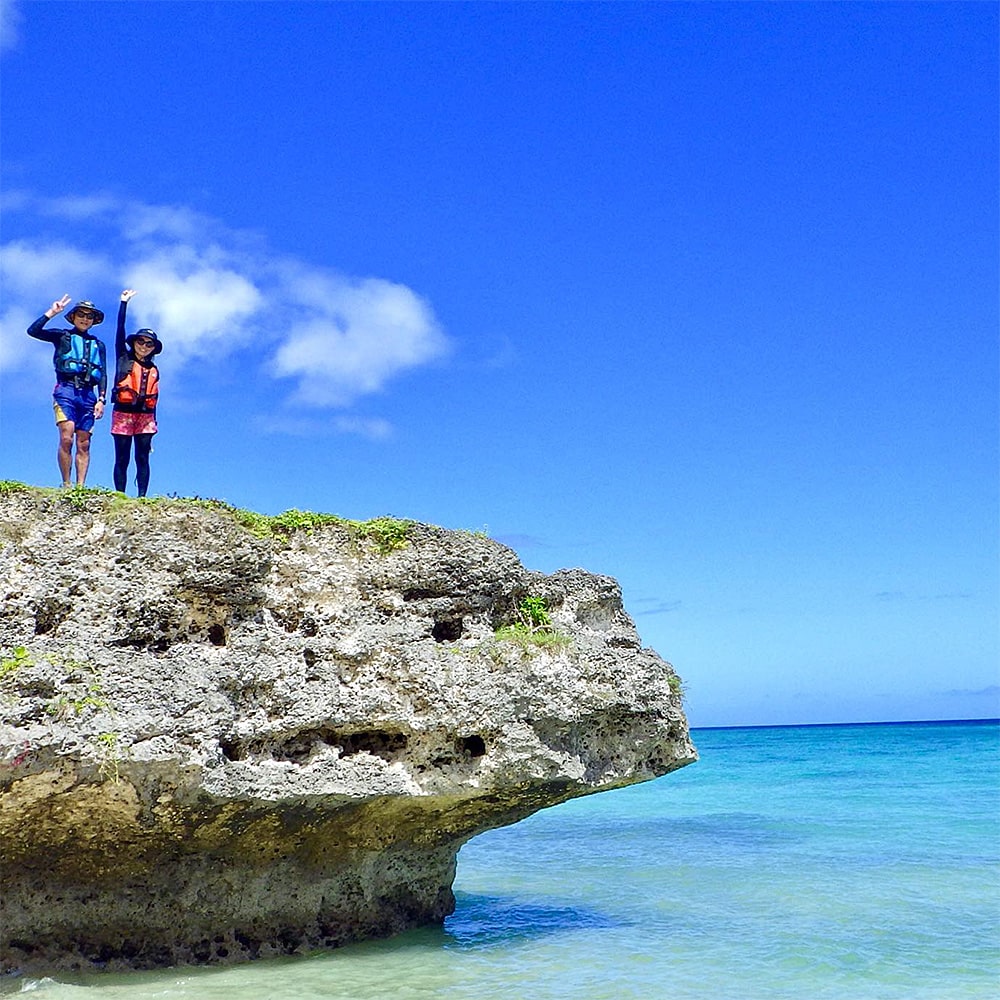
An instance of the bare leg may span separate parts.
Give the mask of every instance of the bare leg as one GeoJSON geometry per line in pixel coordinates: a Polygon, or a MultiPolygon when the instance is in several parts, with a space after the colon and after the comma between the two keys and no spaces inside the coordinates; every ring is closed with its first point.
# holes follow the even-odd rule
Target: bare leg
{"type": "Polygon", "coordinates": [[[76,431],[76,472],[77,484],[82,487],[85,483],[86,477],[89,466],[90,454],[91,432],[76,431]]]}
{"type": "Polygon", "coordinates": [[[75,433],[75,424],[69,420],[58,422],[59,440],[57,458],[63,487],[71,485],[72,447],[75,433]]]}

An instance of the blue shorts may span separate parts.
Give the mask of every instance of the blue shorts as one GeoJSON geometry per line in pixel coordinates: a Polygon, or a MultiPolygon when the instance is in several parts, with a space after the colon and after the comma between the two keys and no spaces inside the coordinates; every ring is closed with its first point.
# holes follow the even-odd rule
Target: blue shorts
{"type": "Polygon", "coordinates": [[[95,422],[94,409],[97,397],[93,386],[83,389],[79,389],[70,384],[57,383],[53,393],[53,409],[57,425],[68,420],[73,422],[76,432],[91,432],[95,422]]]}

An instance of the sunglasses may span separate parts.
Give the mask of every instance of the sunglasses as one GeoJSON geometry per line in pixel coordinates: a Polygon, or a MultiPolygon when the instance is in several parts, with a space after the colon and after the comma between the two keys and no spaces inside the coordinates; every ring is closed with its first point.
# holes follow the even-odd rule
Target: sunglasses
{"type": "Polygon", "coordinates": [[[135,344],[141,346],[146,346],[150,347],[155,346],[155,342],[147,338],[136,338],[134,341],[135,344]]]}
{"type": "Polygon", "coordinates": [[[75,309],[73,315],[84,319],[88,318],[92,320],[96,318],[96,314],[90,310],[80,309],[75,309]]]}

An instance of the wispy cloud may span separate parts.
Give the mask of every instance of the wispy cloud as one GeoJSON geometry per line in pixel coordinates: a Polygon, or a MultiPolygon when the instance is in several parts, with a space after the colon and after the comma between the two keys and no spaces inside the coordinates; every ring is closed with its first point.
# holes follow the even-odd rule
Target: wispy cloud
{"type": "Polygon", "coordinates": [[[941,692],[942,695],[950,697],[981,697],[1000,698],[1000,685],[993,684],[977,689],[951,689],[941,692]]]}
{"type": "Polygon", "coordinates": [[[642,615],[652,615],[668,613],[678,610],[682,604],[682,600],[665,600],[657,598],[642,598],[635,601],[635,607],[633,614],[637,616],[642,615]]]}
{"type": "Polygon", "coordinates": [[[493,536],[495,540],[508,547],[517,551],[533,549],[542,549],[550,547],[549,543],[540,537],[528,534],[511,533],[513,534],[497,534],[493,536]]]}
{"type": "Polygon", "coordinates": [[[884,602],[892,602],[912,600],[919,601],[946,601],[969,600],[975,595],[971,592],[965,591],[939,593],[935,594],[919,594],[911,596],[902,591],[896,590],[892,591],[882,591],[875,594],[875,599],[884,602]]]}
{"type": "Polygon", "coordinates": [[[0,52],[11,50],[19,45],[20,37],[20,27],[22,16],[17,3],[12,0],[0,0],[0,52]]]}
{"type": "MultiPolygon", "coordinates": [[[[165,344],[174,373],[186,364],[244,352],[255,379],[275,379],[275,397],[285,388],[285,402],[293,414],[297,407],[344,409],[364,395],[381,392],[395,376],[447,356],[451,346],[428,301],[406,286],[381,277],[344,275],[331,268],[270,252],[259,233],[232,230],[188,206],[148,204],[102,192],[47,199],[25,191],[8,191],[2,196],[8,231],[31,233],[31,238],[13,239],[2,247],[5,312],[0,319],[0,371],[31,367],[23,328],[61,294],[91,298],[104,307],[112,323],[120,288],[133,287],[139,292],[129,311],[141,324],[156,329],[165,344]]],[[[392,428],[383,420],[347,417],[329,424],[336,430],[376,439],[388,437],[392,428]]]]}
{"type": "MultiPolygon", "coordinates": [[[[59,289],[68,284],[84,284],[101,279],[111,265],[111,261],[103,255],[83,252],[77,248],[58,242],[49,243],[45,248],[30,245],[24,241],[13,241],[3,246],[3,254],[0,260],[0,276],[8,302],[27,294],[33,294],[38,286],[59,289]]],[[[58,298],[62,293],[53,292],[51,298],[58,298]]]]}
{"type": "Polygon", "coordinates": [[[216,219],[183,205],[155,205],[106,193],[96,193],[45,198],[28,191],[16,190],[4,193],[3,207],[9,210],[31,210],[40,217],[70,224],[87,223],[112,226],[130,243],[139,244],[151,240],[169,240],[202,244],[209,240],[225,239],[236,240],[245,235],[227,229],[216,219]]]}
{"type": "Polygon", "coordinates": [[[311,438],[332,433],[356,435],[374,441],[388,440],[393,434],[392,424],[381,418],[369,418],[345,415],[323,420],[312,417],[299,417],[284,415],[269,415],[265,418],[259,418],[256,422],[258,431],[265,434],[280,434],[311,438]]]}
{"type": "Polygon", "coordinates": [[[392,425],[387,421],[380,418],[366,418],[342,416],[337,418],[334,423],[337,430],[343,433],[355,434],[373,440],[385,440],[392,435],[392,425]]]}

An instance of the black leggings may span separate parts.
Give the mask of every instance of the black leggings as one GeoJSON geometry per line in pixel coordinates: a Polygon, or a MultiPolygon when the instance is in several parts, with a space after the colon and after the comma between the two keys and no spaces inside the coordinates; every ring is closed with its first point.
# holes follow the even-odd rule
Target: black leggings
{"type": "Polygon", "coordinates": [[[153,434],[113,435],[115,447],[114,483],[116,491],[124,493],[126,489],[127,475],[130,458],[131,444],[134,439],[135,445],[136,482],[139,497],[146,496],[150,476],[149,461],[153,434]]]}

